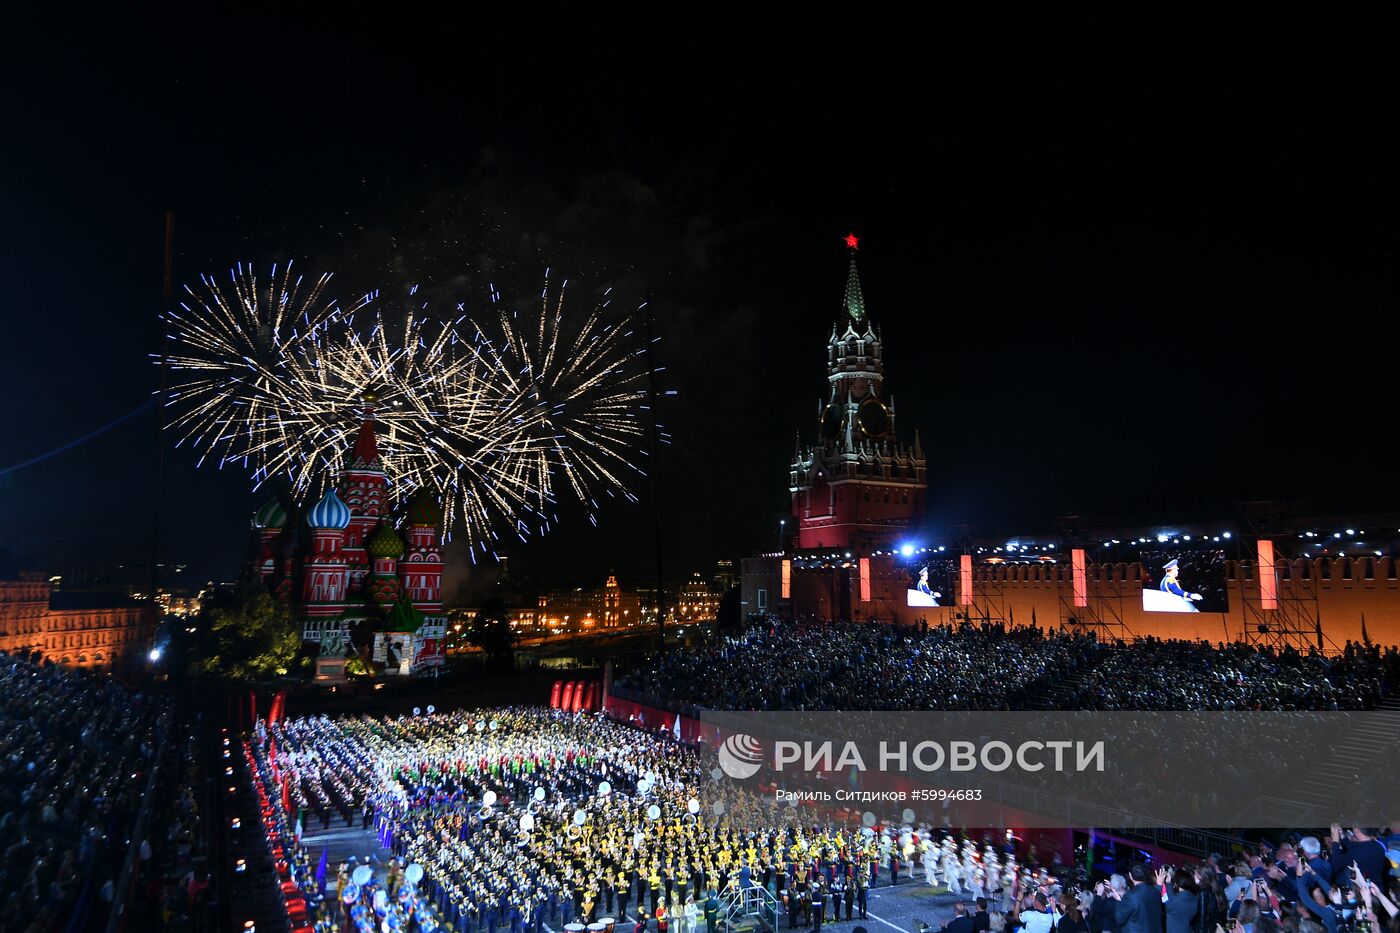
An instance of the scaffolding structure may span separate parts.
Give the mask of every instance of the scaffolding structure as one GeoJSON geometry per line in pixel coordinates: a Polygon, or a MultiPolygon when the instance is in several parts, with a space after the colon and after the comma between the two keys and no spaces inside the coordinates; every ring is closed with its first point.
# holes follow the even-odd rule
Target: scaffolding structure
{"type": "MultiPolygon", "coordinates": [[[[1062,584],[1058,588],[1060,624],[1066,630],[1093,634],[1100,643],[1130,642],[1135,636],[1126,623],[1124,587],[1129,582],[1116,580],[1100,581],[1100,585],[1093,586],[1087,571],[1088,552],[1094,539],[1091,520],[1081,516],[1067,515],[1057,519],[1057,533],[1061,548],[1070,554],[1070,584],[1067,590],[1062,584]],[[1073,553],[1076,549],[1084,550],[1086,565],[1082,591],[1074,578],[1073,553]]],[[[1137,598],[1138,590],[1132,589],[1132,595],[1137,598]]]]}
{"type": "Polygon", "coordinates": [[[1241,502],[1240,509],[1245,533],[1241,545],[1252,540],[1256,545],[1254,555],[1241,554],[1237,564],[1237,590],[1244,606],[1242,640],[1247,643],[1277,650],[1287,648],[1303,652],[1314,649],[1331,653],[1338,649],[1323,633],[1318,596],[1318,582],[1311,574],[1304,576],[1289,573],[1283,586],[1278,569],[1281,562],[1287,566],[1292,559],[1294,537],[1288,504],[1274,501],[1241,502]],[[1258,542],[1270,542],[1274,558],[1269,566],[1261,566],[1258,559],[1258,542]],[[1271,576],[1274,595],[1268,608],[1261,593],[1271,576]],[[1246,589],[1246,583],[1254,583],[1261,598],[1251,599],[1246,589]]]}
{"type": "Polygon", "coordinates": [[[1008,616],[1004,588],[1000,580],[992,579],[993,573],[989,570],[984,575],[985,579],[978,580],[979,555],[972,535],[968,526],[955,526],[952,530],[955,557],[958,561],[963,554],[972,558],[972,571],[974,579],[971,604],[964,604],[961,576],[955,563],[952,571],[958,581],[954,589],[957,594],[954,615],[955,623],[968,622],[974,624],[1008,624],[1008,616]]]}

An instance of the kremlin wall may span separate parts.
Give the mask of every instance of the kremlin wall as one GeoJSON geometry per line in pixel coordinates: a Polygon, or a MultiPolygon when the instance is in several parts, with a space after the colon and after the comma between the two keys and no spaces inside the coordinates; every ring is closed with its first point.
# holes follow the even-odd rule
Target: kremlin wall
{"type": "MultiPolygon", "coordinates": [[[[1296,543],[1315,548],[1331,537],[1274,520],[1268,546],[1279,547],[1262,594],[1255,560],[1224,560],[1222,550],[1204,574],[1198,563],[1184,586],[1212,589],[1211,601],[1191,604],[1168,593],[1159,563],[1144,552],[1132,552],[1133,562],[1084,564],[1081,585],[1076,588],[1070,544],[1045,546],[1031,559],[995,556],[992,549],[963,545],[966,563],[956,568],[960,548],[910,550],[909,537],[919,535],[927,509],[926,453],[916,431],[908,444],[896,437],[894,397],[886,390],[882,335],[868,313],[855,261],[856,237],[846,240],[851,252],[842,307],[826,341],[827,387],[818,401],[814,438],[805,444],[801,429],[788,471],[791,521],[784,550],[742,560],[741,614],[791,619],[946,624],[968,620],[1092,631],[1100,638],[1129,639],[1147,636],[1341,649],[1348,640],[1400,645],[1400,589],[1395,556],[1399,542],[1387,537],[1384,549],[1369,557],[1330,553],[1297,560],[1285,559],[1296,543]],[[1144,611],[1144,599],[1157,599],[1178,605],[1171,611],[1144,611]],[[920,593],[919,570],[931,563],[927,592],[920,593]]],[[[1255,556],[1256,542],[1236,535],[1232,554],[1255,556]]],[[[1141,542],[1166,541],[1155,530],[1141,542]]],[[[1191,547],[1178,549],[1184,562],[1191,547]]]]}
{"type": "MultiPolygon", "coordinates": [[[[1148,577],[1141,563],[1087,564],[1086,606],[1074,608],[1072,572],[1068,562],[984,563],[973,566],[971,606],[950,598],[951,606],[907,607],[908,565],[892,555],[869,556],[870,601],[860,601],[859,560],[806,559],[790,555],[788,598],[782,598],[782,555],[765,555],[743,561],[742,609],[746,616],[764,612],[781,618],[896,621],[902,624],[954,624],[964,619],[1095,631],[1100,638],[1152,637],[1269,643],[1278,632],[1259,632],[1260,624],[1310,633],[1321,626],[1324,650],[1332,651],[1364,636],[1381,645],[1400,644],[1400,562],[1388,557],[1345,557],[1276,562],[1278,609],[1263,610],[1255,562],[1227,560],[1225,567],[1229,612],[1167,613],[1144,611],[1140,594],[1148,577]]],[[[1297,637],[1292,642],[1316,644],[1316,638],[1297,637]]]]}

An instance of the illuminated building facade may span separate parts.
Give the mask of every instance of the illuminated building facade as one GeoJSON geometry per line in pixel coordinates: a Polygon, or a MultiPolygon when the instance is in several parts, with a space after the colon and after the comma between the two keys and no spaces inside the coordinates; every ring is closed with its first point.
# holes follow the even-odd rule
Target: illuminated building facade
{"type": "Polygon", "coordinates": [[[372,656],[390,674],[408,674],[444,665],[445,616],[442,600],[441,509],[435,497],[425,489],[411,496],[398,519],[390,513],[388,483],[378,452],[372,395],[366,397],[361,426],[346,470],[297,523],[279,498],[266,503],[253,517],[256,572],[266,586],[301,617],[304,642],[317,646],[317,677],[339,677],[355,629],[373,628],[372,656]]]}
{"type": "Polygon", "coordinates": [[[721,595],[713,585],[704,580],[697,571],[679,589],[670,619],[677,624],[705,623],[714,621],[718,611],[721,595]]]}
{"type": "MultiPolygon", "coordinates": [[[[523,599],[503,600],[505,616],[519,637],[537,637],[570,633],[581,634],[619,630],[639,625],[646,620],[639,591],[621,585],[615,574],[610,574],[601,587],[553,588],[523,599]]],[[[478,613],[479,608],[455,608],[449,611],[449,648],[465,647],[465,635],[478,613]]]]}
{"type": "Polygon", "coordinates": [[[43,658],[68,666],[95,669],[109,669],[122,658],[142,659],[151,646],[158,620],[159,608],[148,600],[120,600],[106,594],[87,594],[80,592],[54,591],[49,580],[39,575],[20,574],[20,579],[0,581],[0,649],[9,652],[38,652],[43,658]]]}
{"type": "Polygon", "coordinates": [[[634,590],[623,588],[614,574],[610,574],[601,588],[555,589],[539,595],[534,621],[536,628],[550,632],[585,632],[626,628],[642,623],[641,596],[634,590]]]}

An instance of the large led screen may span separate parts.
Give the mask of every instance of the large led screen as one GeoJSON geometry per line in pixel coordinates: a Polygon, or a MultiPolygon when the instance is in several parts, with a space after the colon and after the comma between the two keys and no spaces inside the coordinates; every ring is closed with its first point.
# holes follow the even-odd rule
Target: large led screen
{"type": "Polygon", "coordinates": [[[917,558],[905,564],[908,576],[906,592],[906,605],[910,607],[946,607],[954,604],[955,594],[948,561],[942,557],[929,559],[926,555],[923,559],[917,558]]]}
{"type": "Polygon", "coordinates": [[[1228,613],[1229,607],[1224,551],[1219,549],[1185,546],[1170,546],[1155,550],[1143,550],[1139,556],[1144,567],[1143,610],[1151,612],[1206,613],[1228,613]]]}

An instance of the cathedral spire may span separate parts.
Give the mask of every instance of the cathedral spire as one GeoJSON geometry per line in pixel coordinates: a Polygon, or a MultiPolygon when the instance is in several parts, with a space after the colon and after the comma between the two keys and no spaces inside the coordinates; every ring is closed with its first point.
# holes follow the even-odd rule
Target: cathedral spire
{"type": "Polygon", "coordinates": [[[377,441],[374,426],[374,404],[377,396],[367,391],[364,395],[363,419],[353,451],[353,461],[355,465],[369,467],[377,466],[380,458],[377,448],[377,441]]]}

